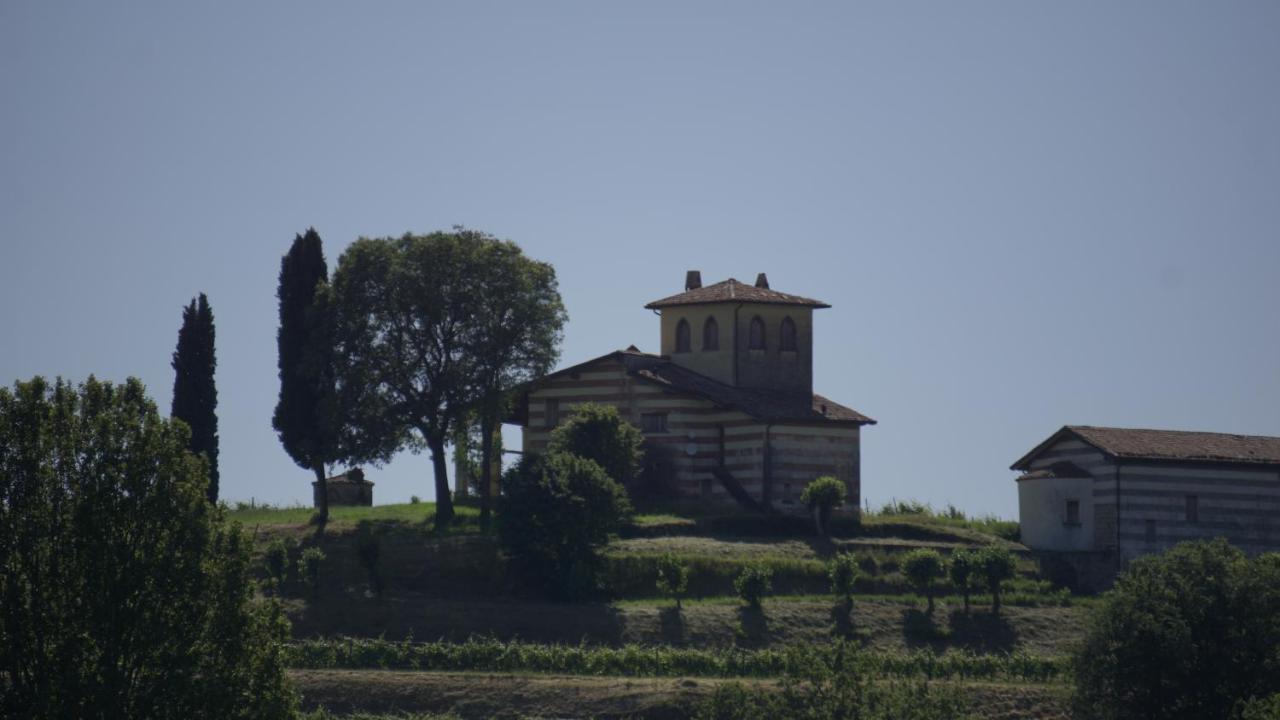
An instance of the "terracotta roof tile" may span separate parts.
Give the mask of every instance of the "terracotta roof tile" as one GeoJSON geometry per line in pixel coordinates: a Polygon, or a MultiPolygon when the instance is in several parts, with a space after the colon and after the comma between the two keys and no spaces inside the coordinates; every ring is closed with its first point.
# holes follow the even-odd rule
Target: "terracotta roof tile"
{"type": "Polygon", "coordinates": [[[813,299],[789,294],[740,282],[733,278],[724,281],[687,291],[665,298],[648,303],[644,308],[651,309],[674,306],[707,303],[730,302],[794,305],[806,306],[814,308],[830,308],[829,304],[813,299]]]}
{"type": "Polygon", "coordinates": [[[1280,437],[1255,436],[1218,433],[1144,429],[1132,429],[1086,426],[1066,426],[1066,429],[1080,436],[1083,440],[1116,457],[1151,459],[1187,460],[1280,464],[1280,437]]]}

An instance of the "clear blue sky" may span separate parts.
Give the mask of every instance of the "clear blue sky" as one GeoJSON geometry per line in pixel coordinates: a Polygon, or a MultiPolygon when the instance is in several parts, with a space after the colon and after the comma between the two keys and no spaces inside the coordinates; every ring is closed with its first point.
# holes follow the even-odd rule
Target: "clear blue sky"
{"type": "MultiPolygon", "coordinates": [[[[169,364],[184,302],[207,291],[217,322],[223,497],[307,502],[310,476],[287,460],[269,424],[276,395],[276,282],[280,258],[297,232],[316,226],[332,264],[352,239],[466,225],[512,239],[557,268],[570,317],[562,357],[568,365],[632,344],[657,350],[657,319],[641,305],[680,290],[685,269],[699,268],[707,282],[768,272],[774,288],[831,302],[816,319],[816,390],[880,420],[863,434],[864,494],[875,504],[896,496],[1014,517],[1017,495],[1008,464],[1064,423],[1280,434],[1280,4],[1272,2],[496,3],[58,3],[8,0],[0,13],[0,383],[35,375],[142,379],[166,412],[173,382],[169,364]]],[[[373,473],[379,502],[431,495],[427,457],[408,455],[373,473]]]]}

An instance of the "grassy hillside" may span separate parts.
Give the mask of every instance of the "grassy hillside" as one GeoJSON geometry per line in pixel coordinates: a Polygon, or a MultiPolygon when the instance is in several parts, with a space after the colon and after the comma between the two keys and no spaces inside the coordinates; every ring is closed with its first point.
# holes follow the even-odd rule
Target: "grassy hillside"
{"type": "Polygon", "coordinates": [[[756,664],[758,682],[775,682],[768,663],[794,648],[815,650],[843,640],[876,658],[875,675],[928,677],[952,683],[982,703],[981,717],[1061,717],[1066,652],[1080,632],[1090,598],[1072,596],[1045,583],[1008,522],[932,512],[910,504],[857,521],[842,519],[832,539],[817,538],[806,516],[771,518],[671,506],[645,508],[605,550],[606,601],[586,604],[551,603],[537,598],[513,580],[493,535],[479,532],[475,507],[458,505],[459,522],[443,534],[432,530],[434,504],[416,503],[365,508],[334,508],[327,532],[317,537],[309,508],[238,507],[229,513],[256,537],[259,549],[284,536],[324,550],[318,597],[313,597],[295,571],[280,589],[298,641],[290,656],[308,707],[339,713],[454,713],[461,717],[687,717],[689,707],[732,672],[716,664],[730,657],[756,664]],[[991,544],[1005,545],[1020,555],[1017,577],[1006,586],[1004,613],[994,616],[984,595],[975,596],[969,614],[946,582],[940,583],[936,611],[929,616],[900,573],[902,553],[925,546],[944,553],[991,544]],[[656,559],[671,553],[690,566],[690,594],[680,611],[655,591],[656,559]],[[851,614],[828,595],[826,562],[841,552],[854,554],[861,571],[851,614]],[[747,608],[733,595],[733,578],[749,563],[773,569],[775,592],[758,611],[747,608]]]}

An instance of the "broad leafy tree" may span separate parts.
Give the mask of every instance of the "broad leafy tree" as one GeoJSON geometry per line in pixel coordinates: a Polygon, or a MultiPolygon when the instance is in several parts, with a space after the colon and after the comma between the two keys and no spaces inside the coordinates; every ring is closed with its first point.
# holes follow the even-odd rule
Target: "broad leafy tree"
{"type": "Polygon", "coordinates": [[[1271,553],[1251,559],[1222,539],[1180,544],[1164,554],[1135,559],[1090,617],[1082,644],[1074,657],[1075,697],[1074,717],[1084,720],[1177,720],[1268,717],[1268,708],[1280,705],[1269,698],[1280,692],[1280,554],[1271,553]]]}
{"type": "Polygon", "coordinates": [[[486,528],[490,521],[494,437],[504,411],[508,390],[544,374],[556,363],[564,323],[567,315],[560,297],[554,269],[550,264],[529,259],[514,242],[500,240],[479,231],[459,229],[456,234],[477,247],[483,264],[483,273],[472,280],[477,299],[483,308],[466,331],[466,352],[472,368],[469,374],[475,404],[480,437],[480,524],[486,528]]]}
{"type": "Polygon", "coordinates": [[[902,563],[902,570],[912,587],[927,598],[927,613],[932,615],[934,608],[935,582],[944,576],[944,563],[941,556],[937,551],[932,549],[923,548],[910,551],[904,555],[902,563]]]}
{"type": "Polygon", "coordinates": [[[219,471],[218,466],[219,446],[217,409],[217,393],[214,376],[216,371],[214,318],[206,295],[202,292],[183,310],[183,319],[171,365],[175,372],[171,412],[172,417],[180,419],[190,428],[190,451],[196,454],[204,456],[208,464],[208,481],[207,496],[210,502],[216,502],[219,495],[219,471]]]}
{"type": "Polygon", "coordinates": [[[485,309],[475,285],[486,271],[484,253],[476,239],[456,232],[377,239],[360,238],[342,254],[332,282],[335,352],[344,454],[362,462],[384,462],[399,449],[430,450],[435,486],[437,527],[447,526],[453,519],[453,505],[448,483],[445,443],[472,403],[468,335],[485,309]]]}
{"type": "Polygon", "coordinates": [[[30,718],[286,718],[296,715],[297,700],[284,675],[281,651],[289,629],[275,602],[254,601],[250,571],[250,541],[207,500],[207,463],[188,452],[189,430],[183,421],[162,419],[137,379],[118,386],[90,379],[79,387],[37,378],[0,391],[0,716],[30,718]]]}
{"type": "Polygon", "coordinates": [[[277,336],[280,389],[272,423],[286,452],[301,467],[313,472],[320,489],[319,523],[322,527],[328,519],[327,464],[337,459],[334,359],[326,290],[328,273],[320,236],[313,228],[295,238],[288,253],[282,258],[277,295],[279,303],[279,327],[277,336]]]}

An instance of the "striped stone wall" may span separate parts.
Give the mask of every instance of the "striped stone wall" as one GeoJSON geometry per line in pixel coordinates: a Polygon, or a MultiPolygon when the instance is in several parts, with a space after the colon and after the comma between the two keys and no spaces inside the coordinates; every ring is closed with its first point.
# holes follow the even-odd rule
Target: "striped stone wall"
{"type": "Polygon", "coordinates": [[[668,484],[679,496],[701,497],[730,504],[732,500],[711,472],[722,463],[755,499],[766,498],[766,446],[772,451],[772,503],[782,508],[788,507],[783,496],[787,492],[798,510],[798,497],[807,483],[820,475],[835,475],[846,483],[854,509],[860,501],[859,452],[858,426],[815,426],[765,425],[744,413],[719,407],[698,397],[672,392],[658,385],[628,376],[621,362],[606,358],[577,372],[553,377],[529,394],[528,423],[523,432],[523,451],[537,453],[545,449],[552,428],[551,415],[553,411],[561,422],[580,404],[591,402],[612,405],[631,423],[644,429],[645,414],[666,414],[666,432],[645,432],[650,460],[659,460],[669,472],[668,484]]]}
{"type": "Polygon", "coordinates": [[[1280,549],[1280,469],[1273,467],[1185,462],[1114,461],[1082,441],[1066,439],[1048,448],[1031,462],[1031,470],[1041,469],[1064,460],[1072,462],[1093,476],[1094,549],[1110,549],[1118,546],[1122,563],[1151,552],[1160,552],[1183,540],[1223,537],[1250,554],[1280,549]]]}

